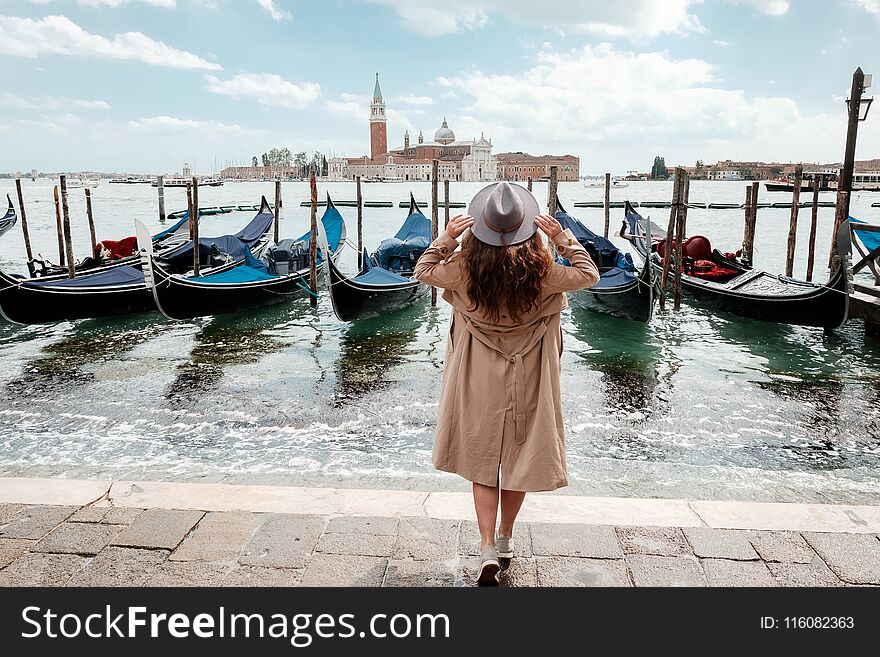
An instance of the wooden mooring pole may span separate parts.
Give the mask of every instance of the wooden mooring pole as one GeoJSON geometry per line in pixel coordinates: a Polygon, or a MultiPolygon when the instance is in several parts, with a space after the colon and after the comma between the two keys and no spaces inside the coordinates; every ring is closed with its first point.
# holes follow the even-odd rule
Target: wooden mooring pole
{"type": "Polygon", "coordinates": [[[56,221],[57,238],[59,253],[59,266],[64,267],[66,263],[64,243],[64,232],[61,215],[61,207],[59,191],[57,184],[54,188],[54,197],[56,221]]]}
{"type": "Polygon", "coordinates": [[[681,304],[681,279],[684,262],[683,245],[685,241],[687,232],[687,206],[689,198],[689,177],[686,171],[681,167],[678,174],[682,179],[679,197],[679,204],[676,215],[676,243],[677,241],[674,284],[674,309],[679,311],[681,304]]]}
{"type": "Polygon", "coordinates": [[[760,182],[756,181],[752,183],[752,202],[749,233],[750,233],[750,242],[749,249],[750,257],[749,264],[752,264],[754,260],[754,246],[756,231],[758,211],[758,203],[760,187],[760,182]]]}
{"type": "MultiPolygon", "coordinates": [[[[439,165],[439,160],[434,159],[432,163],[432,172],[431,176],[432,186],[432,199],[431,203],[432,209],[432,241],[438,237],[439,215],[438,205],[439,165]]],[[[432,286],[431,293],[431,301],[432,307],[437,306],[437,289],[432,286]]]]}
{"type": "Polygon", "coordinates": [[[32,248],[31,246],[27,219],[21,183],[21,178],[16,178],[16,186],[22,230],[26,253],[28,270],[31,277],[34,277],[35,270],[34,268],[32,248]]]}
{"type": "Polygon", "coordinates": [[[363,208],[362,185],[362,181],[361,176],[357,176],[356,179],[357,216],[357,237],[358,259],[359,272],[363,266],[363,208]]]}
{"type": "Polygon", "coordinates": [[[274,241],[276,245],[279,241],[280,221],[280,215],[282,199],[281,190],[281,180],[279,179],[275,181],[275,195],[274,218],[274,241]]]}
{"type": "Polygon", "coordinates": [[[60,175],[61,197],[61,202],[63,217],[64,244],[67,262],[68,278],[74,278],[75,274],[75,265],[72,242],[67,188],[66,175],[60,175]]]}
{"type": "Polygon", "coordinates": [[[198,214],[197,210],[193,208],[192,185],[187,182],[186,188],[187,202],[187,206],[189,213],[189,236],[191,241],[194,237],[195,233],[194,229],[194,225],[198,220],[197,216],[198,214]]]}
{"type": "Polygon", "coordinates": [[[673,188],[673,194],[670,212],[670,216],[666,233],[666,240],[664,245],[663,262],[663,266],[661,278],[661,287],[663,291],[660,298],[661,309],[665,309],[665,296],[668,289],[669,273],[673,258],[673,244],[675,236],[677,210],[681,192],[681,178],[676,170],[676,176],[673,188]]]}
{"type": "MultiPolygon", "coordinates": [[[[310,259],[309,284],[311,289],[310,300],[310,304],[312,308],[317,307],[317,249],[317,184],[315,171],[313,170],[310,176],[310,198],[311,202],[310,215],[310,259]]],[[[328,252],[324,257],[330,257],[328,252]]]]}
{"type": "Polygon", "coordinates": [[[549,194],[548,199],[548,209],[550,216],[555,217],[557,210],[558,171],[558,167],[552,166],[550,170],[549,194]]]}
{"type": "Polygon", "coordinates": [[[199,194],[198,190],[199,184],[197,176],[193,176],[192,181],[192,211],[190,216],[193,244],[193,275],[197,277],[200,275],[200,253],[199,230],[199,194]]]}
{"type": "Polygon", "coordinates": [[[448,178],[444,182],[444,203],[445,207],[444,220],[444,230],[447,228],[450,220],[450,182],[448,178]]]}
{"type": "Polygon", "coordinates": [[[808,248],[808,258],[806,274],[806,281],[811,282],[813,278],[814,265],[815,259],[815,242],[817,233],[819,194],[821,176],[817,173],[814,177],[812,194],[811,223],[808,248]]]}
{"type": "Polygon", "coordinates": [[[158,201],[159,211],[159,221],[163,224],[166,220],[166,216],[164,186],[164,176],[160,174],[157,178],[158,201]]]}
{"type": "Polygon", "coordinates": [[[794,187],[793,191],[790,223],[787,246],[786,264],[785,275],[791,277],[793,273],[796,244],[797,229],[799,210],[800,194],[803,178],[803,168],[802,164],[798,164],[795,169],[794,187]]]}
{"type": "Polygon", "coordinates": [[[605,173],[605,189],[604,212],[605,223],[604,224],[604,237],[608,239],[610,227],[610,201],[611,179],[611,173],[605,173]]]}
{"type": "Polygon", "coordinates": [[[741,254],[741,259],[745,262],[751,262],[753,243],[753,236],[751,233],[751,224],[753,197],[751,185],[746,185],[746,195],[744,207],[744,230],[741,254]]]}
{"type": "Polygon", "coordinates": [[[94,255],[94,250],[97,243],[96,233],[93,215],[91,192],[89,188],[85,188],[86,208],[86,212],[90,235],[91,255],[94,255]]]}
{"type": "Polygon", "coordinates": [[[527,188],[529,192],[533,192],[533,181],[532,177],[528,177],[527,188]]]}

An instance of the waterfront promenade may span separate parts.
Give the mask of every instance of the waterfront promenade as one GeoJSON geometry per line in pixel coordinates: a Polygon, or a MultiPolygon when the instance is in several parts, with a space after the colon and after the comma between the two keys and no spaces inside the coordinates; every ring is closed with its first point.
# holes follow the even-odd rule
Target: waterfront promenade
{"type": "MultiPolygon", "coordinates": [[[[478,560],[478,537],[469,494],[197,484],[21,479],[0,479],[0,586],[471,586],[478,560]]],[[[502,577],[503,586],[817,586],[880,585],[880,507],[581,497],[554,495],[529,496],[517,531],[517,556],[502,577]]]]}

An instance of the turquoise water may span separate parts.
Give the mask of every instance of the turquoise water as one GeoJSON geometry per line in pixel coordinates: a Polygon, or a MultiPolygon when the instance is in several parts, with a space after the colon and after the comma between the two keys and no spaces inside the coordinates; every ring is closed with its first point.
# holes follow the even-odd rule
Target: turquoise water
{"type": "MultiPolygon", "coordinates": [[[[0,475],[99,477],[423,489],[464,489],[458,478],[433,472],[430,455],[449,309],[424,305],[394,316],[357,324],[339,323],[324,292],[314,312],[305,300],[252,314],[173,323],[152,315],[34,327],[0,324],[0,475]]],[[[648,326],[573,309],[564,315],[563,389],[571,486],[563,492],[580,494],[800,501],[880,502],[880,341],[866,338],[858,321],[837,332],[774,325],[711,313],[686,303],[681,312],[661,314],[648,326]]],[[[134,217],[157,229],[155,189],[104,184],[92,191],[99,236],[113,239],[132,234],[134,217]]],[[[41,181],[24,184],[34,249],[49,255],[56,250],[51,185],[41,181]]],[[[690,210],[689,232],[707,234],[721,250],[734,250],[742,238],[743,210],[690,210]]],[[[772,271],[782,271],[789,211],[760,210],[756,246],[757,265],[772,271]]],[[[272,184],[242,183],[202,191],[202,206],[258,202],[260,193],[274,196],[272,184]]],[[[287,208],[281,234],[295,236],[307,228],[306,183],[284,185],[287,208]]],[[[365,241],[368,248],[395,231],[407,211],[395,209],[365,209],[365,241]]],[[[573,201],[602,199],[603,190],[562,183],[559,198],[590,227],[601,230],[602,210],[574,210],[573,201]]],[[[690,199],[697,202],[742,202],[745,183],[693,182],[690,199]]],[[[364,185],[365,199],[402,201],[413,191],[419,200],[431,197],[428,184],[364,185]]],[[[0,239],[0,268],[23,271],[21,233],[17,228],[0,239]]],[[[75,250],[85,254],[88,242],[82,190],[70,190],[75,250]]],[[[669,183],[635,183],[614,193],[633,200],[664,200],[672,196],[669,183]]],[[[237,228],[252,216],[239,213],[205,219],[203,233],[221,234],[237,228]]],[[[833,209],[820,209],[818,278],[827,255],[833,209]]],[[[852,214],[877,223],[880,209],[869,207],[880,195],[860,194],[854,200],[852,214]]],[[[803,210],[796,273],[804,272],[809,211],[803,210]]],[[[341,201],[355,198],[350,182],[319,186],[341,201]]],[[[467,201],[481,185],[453,183],[451,199],[467,201]]],[[[183,207],[183,192],[168,190],[168,211],[183,207]]],[[[353,271],[357,254],[350,248],[342,259],[343,270],[353,271]]],[[[342,208],[352,239],[355,235],[355,210],[342,208]]],[[[647,210],[659,224],[668,221],[668,210],[647,210]]],[[[612,229],[619,228],[623,212],[613,213],[612,229]]],[[[786,200],[762,190],[762,201],[786,200]]],[[[12,189],[11,181],[0,181],[0,194],[12,189]]],[[[536,195],[543,201],[547,186],[536,185],[536,195]]]]}

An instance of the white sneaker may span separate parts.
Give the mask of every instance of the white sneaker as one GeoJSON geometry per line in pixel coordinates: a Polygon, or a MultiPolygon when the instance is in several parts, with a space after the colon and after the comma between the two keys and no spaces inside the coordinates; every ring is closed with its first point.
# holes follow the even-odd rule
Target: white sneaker
{"type": "Polygon", "coordinates": [[[481,559],[477,582],[479,586],[498,586],[500,582],[499,578],[500,566],[498,560],[498,554],[494,546],[488,545],[481,551],[481,559]]]}
{"type": "Polygon", "coordinates": [[[514,555],[514,549],[513,538],[499,535],[496,535],[495,541],[498,557],[502,559],[511,559],[514,555]]]}

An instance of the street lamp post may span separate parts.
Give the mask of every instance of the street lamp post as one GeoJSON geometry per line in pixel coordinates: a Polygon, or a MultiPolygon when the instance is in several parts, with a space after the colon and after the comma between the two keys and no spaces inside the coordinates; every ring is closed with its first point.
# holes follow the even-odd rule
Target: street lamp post
{"type": "Polygon", "coordinates": [[[860,66],[853,74],[851,93],[847,101],[848,113],[848,127],[844,163],[838,183],[838,194],[834,226],[834,231],[831,241],[831,248],[828,267],[833,269],[837,252],[837,234],[842,223],[848,219],[849,215],[856,144],[857,140],[859,122],[866,120],[873,98],[862,98],[864,93],[871,85],[872,75],[865,75],[860,66]]]}

